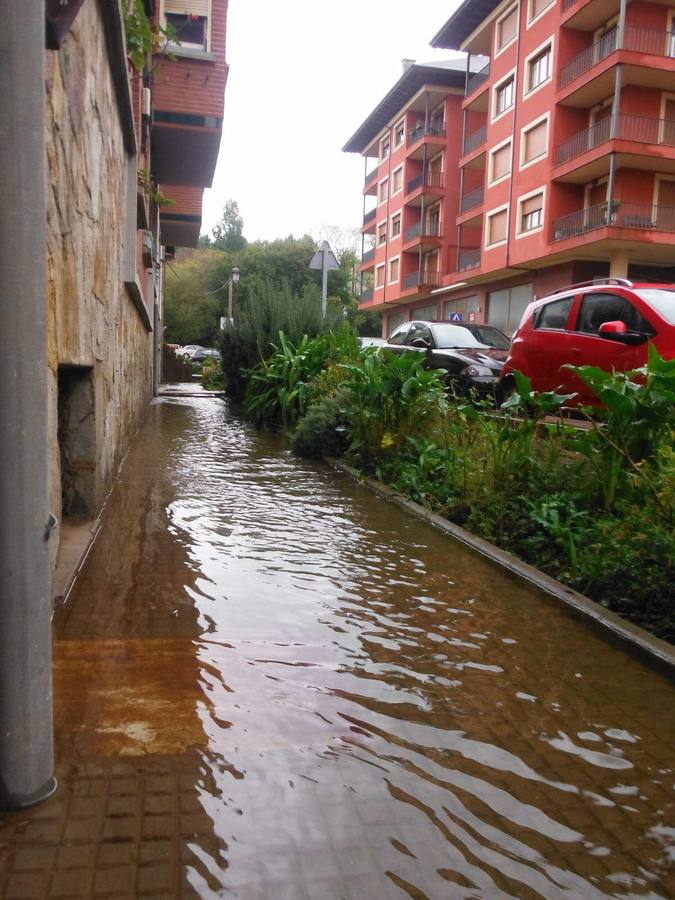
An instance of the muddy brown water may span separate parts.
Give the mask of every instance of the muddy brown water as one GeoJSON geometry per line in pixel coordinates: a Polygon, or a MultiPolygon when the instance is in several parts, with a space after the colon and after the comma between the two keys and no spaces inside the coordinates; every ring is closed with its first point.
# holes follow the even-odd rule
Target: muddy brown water
{"type": "Polygon", "coordinates": [[[283,439],[256,433],[216,399],[182,398],[157,401],[126,460],[105,512],[101,535],[66,607],[57,615],[55,653],[59,793],[46,804],[0,819],[1,896],[165,896],[268,898],[574,898],[675,896],[674,689],[666,680],[602,639],[531,588],[328,467],[293,459],[283,439]]]}

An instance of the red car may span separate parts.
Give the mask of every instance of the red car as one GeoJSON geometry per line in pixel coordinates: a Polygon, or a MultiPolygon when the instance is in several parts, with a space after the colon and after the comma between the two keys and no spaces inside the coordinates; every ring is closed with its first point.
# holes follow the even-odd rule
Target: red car
{"type": "Polygon", "coordinates": [[[562,367],[566,364],[595,366],[605,370],[627,371],[644,365],[647,360],[647,348],[650,340],[664,358],[675,358],[675,284],[634,283],[625,279],[608,279],[572,285],[542,299],[531,301],[514,335],[510,352],[501,374],[500,383],[505,396],[513,389],[513,371],[518,370],[531,379],[533,391],[576,392],[575,405],[597,404],[597,399],[577,376],[562,367]]]}

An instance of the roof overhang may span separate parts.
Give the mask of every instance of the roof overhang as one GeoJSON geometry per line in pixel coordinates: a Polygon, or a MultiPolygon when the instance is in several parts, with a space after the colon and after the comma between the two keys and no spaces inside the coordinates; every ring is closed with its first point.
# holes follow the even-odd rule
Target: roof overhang
{"type": "Polygon", "coordinates": [[[484,20],[490,16],[503,0],[465,0],[446,22],[432,39],[430,43],[432,47],[457,50],[461,49],[465,42],[481,24],[484,20]]]}

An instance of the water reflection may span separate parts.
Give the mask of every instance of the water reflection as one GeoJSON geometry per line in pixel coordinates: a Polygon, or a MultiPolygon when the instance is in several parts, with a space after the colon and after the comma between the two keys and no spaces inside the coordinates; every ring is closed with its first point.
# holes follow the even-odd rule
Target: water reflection
{"type": "MultiPolygon", "coordinates": [[[[185,811],[175,817],[169,839],[179,884],[205,898],[225,892],[242,897],[466,897],[666,897],[674,895],[673,690],[664,680],[609,646],[538,594],[339,474],[293,459],[281,438],[257,435],[213,399],[158,404],[126,463],[86,576],[57,623],[62,765],[76,757],[103,766],[133,748],[136,770],[147,781],[160,766],[173,773],[185,811]]],[[[141,854],[146,819],[136,840],[141,854]]]]}

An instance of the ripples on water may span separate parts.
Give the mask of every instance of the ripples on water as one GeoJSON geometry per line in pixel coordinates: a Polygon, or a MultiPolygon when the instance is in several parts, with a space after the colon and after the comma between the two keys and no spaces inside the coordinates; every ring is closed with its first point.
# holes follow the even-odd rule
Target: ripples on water
{"type": "MultiPolygon", "coordinates": [[[[119,489],[122,504],[146,505],[136,536],[144,550],[131,562],[114,552],[115,528],[103,536],[91,577],[107,585],[108,601],[98,620],[110,639],[155,638],[173,615],[190,661],[173,673],[198,721],[196,790],[213,834],[193,839],[186,879],[202,897],[233,890],[240,896],[290,897],[569,898],[673,896],[672,868],[675,857],[673,801],[673,690],[664,680],[606,644],[543,597],[342,475],[292,458],[282,438],[258,435],[213,399],[156,404],[152,423],[129,458],[119,489]],[[143,633],[149,603],[156,615],[143,633]]],[[[90,637],[86,618],[76,618],[86,580],[62,629],[67,638],[90,637]]]]}

